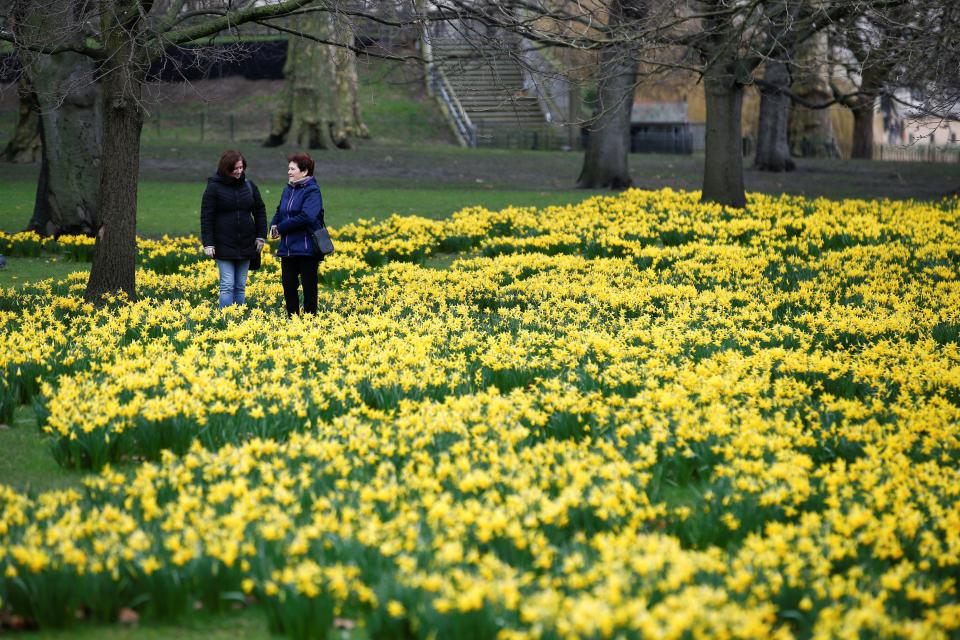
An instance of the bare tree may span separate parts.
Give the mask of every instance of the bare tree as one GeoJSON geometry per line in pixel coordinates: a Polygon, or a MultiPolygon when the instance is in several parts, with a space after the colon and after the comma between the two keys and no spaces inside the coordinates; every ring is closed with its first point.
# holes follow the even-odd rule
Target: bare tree
{"type": "Polygon", "coordinates": [[[591,135],[599,145],[586,150],[580,186],[623,186],[630,183],[626,154],[629,131],[629,110],[637,84],[655,74],[676,69],[694,72],[702,78],[705,93],[707,113],[703,200],[741,207],[745,203],[741,119],[744,87],[754,83],[754,72],[769,55],[771,34],[764,21],[787,21],[778,15],[785,11],[783,0],[671,0],[658,4],[609,2],[580,3],[509,0],[481,3],[484,9],[478,10],[473,3],[449,0],[438,3],[452,16],[462,19],[467,16],[516,33],[546,45],[601,52],[596,77],[600,95],[599,111],[591,124],[591,135]],[[567,22],[588,27],[569,29],[557,28],[557,24],[567,22]]]}
{"type": "Polygon", "coordinates": [[[625,34],[602,46],[598,71],[597,113],[588,125],[589,133],[581,173],[577,181],[577,188],[602,188],[621,189],[631,186],[632,182],[629,171],[630,133],[630,122],[638,73],[640,40],[629,35],[631,30],[639,29],[648,16],[647,0],[613,0],[609,5],[606,22],[608,32],[625,34]]]}
{"type": "Polygon", "coordinates": [[[909,0],[898,4],[869,7],[861,13],[839,21],[830,32],[837,63],[845,72],[845,82],[835,82],[834,93],[851,93],[840,101],[852,111],[854,121],[852,157],[870,159],[873,155],[876,105],[880,96],[896,97],[898,88],[913,88],[929,102],[924,106],[916,105],[921,112],[925,111],[938,117],[949,117],[957,102],[957,87],[960,82],[960,72],[956,50],[960,25],[960,9],[956,3],[939,0],[909,0]]]}
{"type": "Polygon", "coordinates": [[[857,10],[855,3],[838,3],[831,8],[837,13],[815,13],[824,8],[823,2],[810,0],[776,0],[768,3],[767,36],[768,49],[764,53],[763,76],[755,80],[761,95],[754,167],[759,170],[776,172],[791,171],[795,168],[790,132],[809,126],[813,128],[815,137],[833,140],[832,127],[829,115],[824,110],[837,101],[828,94],[812,97],[818,82],[829,86],[825,71],[830,61],[823,47],[825,31],[831,21],[857,10]],[[819,24],[810,21],[809,16],[814,14],[823,16],[819,24]],[[798,106],[807,111],[806,115],[798,117],[794,108],[798,106]],[[794,81],[797,75],[802,79],[796,85],[794,81]],[[824,52],[824,56],[813,55],[818,51],[824,52]]]}

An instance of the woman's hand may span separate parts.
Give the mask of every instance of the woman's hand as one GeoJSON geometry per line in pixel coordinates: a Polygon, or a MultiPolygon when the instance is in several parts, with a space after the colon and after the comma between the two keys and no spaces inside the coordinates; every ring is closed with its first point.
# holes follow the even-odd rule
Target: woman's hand
{"type": "Polygon", "coordinates": [[[272,225],[274,226],[271,226],[269,234],[271,239],[276,239],[280,237],[280,236],[277,225],[272,225]]]}
{"type": "Polygon", "coordinates": [[[261,252],[265,244],[265,240],[262,238],[257,238],[255,243],[255,247],[257,252],[261,252]]]}
{"type": "Polygon", "coordinates": [[[203,249],[205,255],[210,258],[214,258],[215,256],[215,247],[213,246],[205,246],[203,249]]]}

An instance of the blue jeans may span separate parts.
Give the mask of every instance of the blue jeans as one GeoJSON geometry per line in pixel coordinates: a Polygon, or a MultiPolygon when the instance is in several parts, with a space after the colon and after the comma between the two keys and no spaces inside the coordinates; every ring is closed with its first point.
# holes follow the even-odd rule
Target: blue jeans
{"type": "Polygon", "coordinates": [[[246,301],[245,288],[250,260],[225,260],[217,259],[216,261],[219,271],[219,307],[223,308],[232,304],[244,305],[246,301]]]}

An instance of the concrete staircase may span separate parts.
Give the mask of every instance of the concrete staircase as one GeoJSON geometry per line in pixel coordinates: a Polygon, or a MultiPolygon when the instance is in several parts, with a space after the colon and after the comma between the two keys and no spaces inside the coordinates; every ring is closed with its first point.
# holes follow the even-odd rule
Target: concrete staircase
{"type": "Polygon", "coordinates": [[[481,53],[457,40],[434,40],[432,44],[434,62],[444,73],[458,100],[477,129],[477,146],[502,146],[497,139],[506,139],[519,132],[541,131],[549,127],[535,95],[527,95],[523,89],[524,81],[523,72],[518,62],[507,53],[497,54],[481,53]]]}

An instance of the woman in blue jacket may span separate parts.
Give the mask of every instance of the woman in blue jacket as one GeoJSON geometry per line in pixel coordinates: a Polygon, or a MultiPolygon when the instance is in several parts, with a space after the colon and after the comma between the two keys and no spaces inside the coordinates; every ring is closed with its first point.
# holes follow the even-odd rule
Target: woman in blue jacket
{"type": "Polygon", "coordinates": [[[287,314],[291,316],[300,312],[298,288],[303,285],[303,313],[316,313],[318,297],[318,266],[322,258],[313,242],[312,231],[324,225],[322,195],[314,177],[315,163],[311,157],[303,152],[288,156],[288,184],[283,191],[277,211],[271,222],[270,238],[281,238],[276,254],[281,258],[281,277],[287,314]]]}

